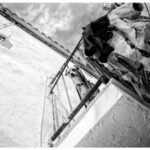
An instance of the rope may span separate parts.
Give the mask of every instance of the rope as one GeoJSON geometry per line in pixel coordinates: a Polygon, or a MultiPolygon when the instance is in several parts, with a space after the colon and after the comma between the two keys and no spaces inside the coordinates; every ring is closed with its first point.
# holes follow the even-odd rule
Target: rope
{"type": "Polygon", "coordinates": [[[55,113],[54,100],[54,96],[53,94],[51,98],[52,103],[51,107],[52,105],[52,110],[53,122],[53,132],[55,133],[56,132],[56,128],[55,124],[56,120],[55,122],[56,118],[55,117],[55,113]]]}
{"type": "Polygon", "coordinates": [[[44,98],[43,110],[42,115],[41,124],[40,137],[40,145],[42,148],[42,136],[43,134],[42,129],[44,120],[45,110],[46,97],[47,85],[48,77],[46,77],[45,89],[44,98]]]}
{"type": "Polygon", "coordinates": [[[58,113],[57,102],[55,98],[54,102],[55,114],[56,126],[55,124],[56,127],[56,131],[59,127],[59,120],[58,113]]]}

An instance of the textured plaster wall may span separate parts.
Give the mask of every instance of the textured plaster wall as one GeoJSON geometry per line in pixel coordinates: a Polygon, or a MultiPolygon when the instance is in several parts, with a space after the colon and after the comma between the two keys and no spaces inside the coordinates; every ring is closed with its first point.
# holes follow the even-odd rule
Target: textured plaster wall
{"type": "MultiPolygon", "coordinates": [[[[45,90],[46,76],[52,76],[58,71],[62,64],[66,60],[45,45],[40,42],[19,28],[14,25],[6,28],[0,29],[0,33],[4,34],[6,36],[10,36],[9,40],[12,44],[11,48],[7,48],[0,43],[0,147],[19,147],[17,146],[26,147],[40,147],[40,142],[41,122],[45,90]]],[[[10,22],[1,16],[0,15],[0,25],[4,24],[10,22]]]]}
{"type": "Polygon", "coordinates": [[[88,107],[88,108],[84,110],[81,114],[79,118],[74,121],[72,121],[72,125],[69,127],[68,125],[68,129],[60,139],[56,145],[58,145],[58,147],[73,147],[87,134],[89,130],[93,128],[98,121],[107,113],[110,109],[120,98],[123,94],[113,83],[113,80],[108,83],[94,99],[88,107]]]}
{"type": "Polygon", "coordinates": [[[142,104],[135,102],[136,100],[124,95],[120,99],[109,111],[103,118],[99,120],[99,121],[84,137],[76,146],[79,147],[149,147],[150,145],[150,110],[142,106],[142,104]]]}
{"type": "MultiPolygon", "coordinates": [[[[51,104],[50,106],[51,100],[47,99],[48,94],[49,90],[48,86],[51,80],[61,67],[65,60],[64,58],[47,46],[24,31],[18,27],[14,25],[5,28],[1,28],[1,25],[9,23],[10,22],[0,15],[0,34],[2,34],[9,38],[9,42],[11,43],[12,47],[5,47],[4,43],[0,42],[0,147],[40,147],[41,142],[42,140],[43,146],[47,145],[47,141],[49,137],[53,134],[52,109],[51,104]],[[44,98],[44,96],[46,100],[45,104],[44,117],[43,114],[44,98]],[[49,78],[47,82],[47,87],[46,85],[47,75],[49,78]],[[42,117],[43,115],[43,120],[42,127],[41,126],[42,117]]],[[[70,113],[70,111],[67,96],[65,92],[62,77],[58,84],[54,90],[55,94],[59,97],[59,101],[63,104],[70,113]]],[[[70,78],[64,75],[64,76],[71,100],[73,108],[81,101],[79,99],[73,83],[70,78]]],[[[59,104],[57,99],[57,106],[61,112],[62,110],[59,104]]],[[[69,66],[73,65],[69,62],[69,66]]]]}

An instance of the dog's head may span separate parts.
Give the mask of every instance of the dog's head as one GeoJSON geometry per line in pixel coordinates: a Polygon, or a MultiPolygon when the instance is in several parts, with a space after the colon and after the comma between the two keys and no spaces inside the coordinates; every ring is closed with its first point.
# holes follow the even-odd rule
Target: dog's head
{"type": "Polygon", "coordinates": [[[65,75],[71,77],[72,78],[79,75],[79,68],[75,66],[73,67],[72,67],[66,70],[65,75]]]}

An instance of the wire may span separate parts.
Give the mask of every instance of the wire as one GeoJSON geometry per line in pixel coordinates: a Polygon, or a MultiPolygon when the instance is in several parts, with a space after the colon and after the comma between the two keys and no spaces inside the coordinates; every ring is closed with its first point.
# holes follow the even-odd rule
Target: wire
{"type": "Polygon", "coordinates": [[[70,109],[70,113],[71,111],[72,113],[73,109],[70,98],[69,94],[65,80],[63,73],[62,76],[63,83],[67,97],[70,109]]]}
{"type": "Polygon", "coordinates": [[[43,131],[42,133],[43,130],[42,129],[44,120],[45,110],[46,96],[47,87],[48,75],[46,78],[45,88],[44,99],[43,110],[42,115],[41,124],[40,137],[40,145],[42,148],[42,139],[43,131]]]}
{"type": "Polygon", "coordinates": [[[146,3],[144,3],[147,10],[147,12],[149,16],[150,19],[150,13],[146,3]]]}

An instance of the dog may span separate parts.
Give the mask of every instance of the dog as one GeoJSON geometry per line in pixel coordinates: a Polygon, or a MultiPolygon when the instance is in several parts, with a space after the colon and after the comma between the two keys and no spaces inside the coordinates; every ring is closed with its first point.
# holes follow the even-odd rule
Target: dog
{"type": "MultiPolygon", "coordinates": [[[[83,74],[79,68],[75,66],[74,66],[71,68],[66,70],[66,71],[65,75],[71,78],[77,90],[77,92],[78,92],[81,99],[82,101],[86,95],[94,85],[94,84],[87,80],[85,78],[83,74]]],[[[97,89],[94,94],[93,94],[89,100],[86,104],[89,104],[96,95],[100,92],[99,89],[97,89]]]]}

